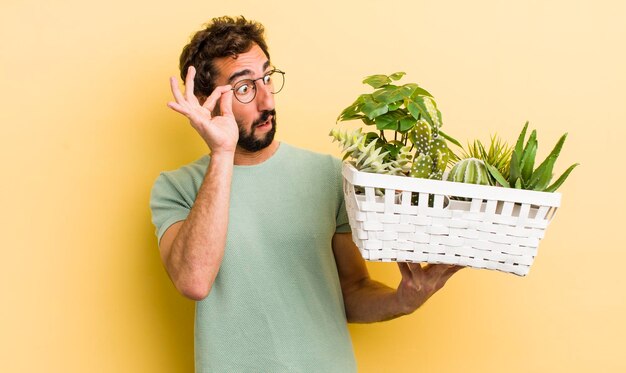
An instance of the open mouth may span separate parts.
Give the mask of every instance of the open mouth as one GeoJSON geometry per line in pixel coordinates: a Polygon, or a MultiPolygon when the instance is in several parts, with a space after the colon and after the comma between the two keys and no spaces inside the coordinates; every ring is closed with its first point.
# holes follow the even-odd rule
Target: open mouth
{"type": "Polygon", "coordinates": [[[271,126],[272,120],[273,117],[270,115],[267,120],[257,125],[257,128],[259,128],[263,129],[268,127],[271,126]]]}

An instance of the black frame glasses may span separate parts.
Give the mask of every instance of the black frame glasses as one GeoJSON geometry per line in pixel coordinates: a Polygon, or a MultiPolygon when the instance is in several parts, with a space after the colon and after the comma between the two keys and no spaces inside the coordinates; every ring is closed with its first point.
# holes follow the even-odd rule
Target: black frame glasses
{"type": "Polygon", "coordinates": [[[285,80],[284,76],[285,72],[275,68],[273,68],[261,77],[256,79],[243,79],[235,83],[231,89],[234,93],[236,99],[243,104],[246,104],[252,102],[256,96],[257,90],[256,81],[261,80],[264,85],[272,87],[270,93],[275,94],[280,92],[284,86],[285,80]],[[274,79],[272,76],[276,74],[280,74],[280,86],[274,86],[274,79]],[[243,89],[252,89],[252,94],[246,92],[242,92],[243,89]],[[247,98],[246,94],[251,96],[247,98]]]}

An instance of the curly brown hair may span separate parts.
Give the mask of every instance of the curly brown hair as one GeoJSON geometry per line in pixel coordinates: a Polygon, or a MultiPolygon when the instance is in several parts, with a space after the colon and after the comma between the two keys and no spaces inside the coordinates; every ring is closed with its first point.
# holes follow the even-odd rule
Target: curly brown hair
{"type": "Polygon", "coordinates": [[[180,57],[179,65],[181,78],[185,80],[189,66],[195,66],[196,74],[194,81],[194,95],[204,98],[208,97],[215,87],[214,79],[217,75],[217,70],[213,63],[213,59],[231,56],[236,58],[238,54],[246,52],[256,43],[269,59],[270,58],[267,45],[264,39],[264,26],[256,21],[248,21],[242,16],[235,18],[225,16],[213,19],[205,25],[205,29],[196,32],[189,43],[184,47],[180,57]]]}

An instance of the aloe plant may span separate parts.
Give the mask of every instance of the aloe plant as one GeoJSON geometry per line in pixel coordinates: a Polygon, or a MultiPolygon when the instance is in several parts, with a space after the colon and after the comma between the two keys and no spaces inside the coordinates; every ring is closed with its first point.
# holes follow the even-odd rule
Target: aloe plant
{"type": "Polygon", "coordinates": [[[511,154],[508,177],[506,177],[493,165],[486,162],[486,157],[483,156],[483,160],[491,176],[502,186],[514,188],[550,192],[556,191],[563,183],[572,171],[579,163],[572,164],[554,183],[550,184],[553,176],[553,169],[567,136],[567,132],[560,138],[551,152],[541,164],[536,168],[534,167],[536,154],[538,146],[536,129],[532,131],[528,139],[525,144],[526,133],[528,126],[528,122],[526,122],[519,136],[515,146],[511,154]]]}

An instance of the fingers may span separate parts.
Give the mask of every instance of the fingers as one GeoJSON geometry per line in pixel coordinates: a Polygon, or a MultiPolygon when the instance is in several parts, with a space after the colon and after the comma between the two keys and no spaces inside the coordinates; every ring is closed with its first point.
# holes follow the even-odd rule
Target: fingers
{"type": "MultiPolygon", "coordinates": [[[[224,94],[231,90],[230,84],[225,86],[220,86],[214,89],[214,90],[202,106],[209,110],[212,113],[216,105],[218,99],[224,94]]],[[[230,97],[230,102],[227,107],[232,115],[232,91],[230,97]]],[[[219,108],[222,109],[222,104],[219,108]]]]}
{"type": "Polygon", "coordinates": [[[179,88],[177,78],[173,77],[170,77],[170,84],[172,93],[176,101],[180,106],[185,100],[179,88]]]}
{"type": "Polygon", "coordinates": [[[422,279],[425,275],[430,278],[442,278],[447,279],[464,267],[463,266],[448,264],[427,264],[423,266],[419,263],[405,263],[407,270],[409,270],[411,274],[415,276],[420,276],[422,279]]]}
{"type": "Polygon", "coordinates": [[[170,102],[167,103],[167,106],[175,111],[184,115],[188,114],[187,113],[187,112],[182,106],[175,102],[170,101],[170,102]]]}
{"type": "Polygon", "coordinates": [[[198,100],[194,93],[194,78],[195,80],[196,71],[194,66],[189,66],[185,81],[185,98],[186,98],[188,102],[199,104],[198,100]]]}
{"type": "Polygon", "coordinates": [[[412,273],[409,267],[408,263],[402,262],[397,262],[397,264],[400,270],[403,279],[409,279],[412,277],[412,273]]]}

